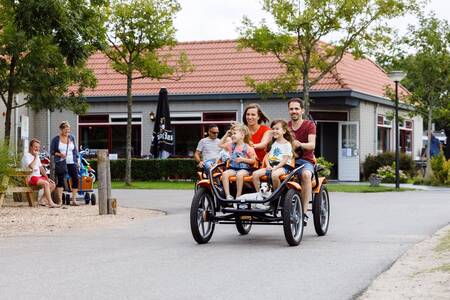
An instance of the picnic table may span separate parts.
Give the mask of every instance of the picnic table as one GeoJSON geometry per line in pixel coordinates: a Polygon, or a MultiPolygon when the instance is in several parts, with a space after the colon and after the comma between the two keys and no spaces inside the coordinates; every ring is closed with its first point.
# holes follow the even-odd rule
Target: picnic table
{"type": "Polygon", "coordinates": [[[31,170],[17,169],[13,169],[10,175],[4,175],[0,183],[0,209],[2,206],[6,195],[17,193],[20,193],[26,197],[29,204],[29,206],[36,206],[37,200],[37,193],[41,187],[33,186],[29,186],[26,179],[32,172],[31,170]]]}

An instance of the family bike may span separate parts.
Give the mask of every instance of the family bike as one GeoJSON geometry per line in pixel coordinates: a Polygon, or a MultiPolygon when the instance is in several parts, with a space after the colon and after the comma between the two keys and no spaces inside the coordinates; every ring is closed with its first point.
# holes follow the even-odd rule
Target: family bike
{"type": "Polygon", "coordinates": [[[192,235],[195,241],[200,244],[208,243],[214,232],[215,224],[233,224],[241,235],[249,234],[253,225],[282,225],[286,241],[291,246],[297,246],[301,242],[307,219],[306,211],[312,211],[314,229],[318,236],[326,235],[329,224],[330,210],[329,195],[326,187],[327,179],[318,175],[323,167],[317,164],[309,166],[300,163],[303,153],[302,147],[295,148],[294,140],[286,122],[278,119],[271,123],[272,139],[267,148],[267,152],[262,160],[258,160],[252,148],[247,146],[248,138],[248,129],[243,124],[235,123],[222,139],[220,144],[227,155],[223,155],[207,168],[198,172],[199,179],[196,186],[190,212],[190,224],[192,235]],[[303,207],[303,200],[302,185],[304,167],[310,169],[311,177],[311,200],[307,202],[307,207],[303,207]]]}

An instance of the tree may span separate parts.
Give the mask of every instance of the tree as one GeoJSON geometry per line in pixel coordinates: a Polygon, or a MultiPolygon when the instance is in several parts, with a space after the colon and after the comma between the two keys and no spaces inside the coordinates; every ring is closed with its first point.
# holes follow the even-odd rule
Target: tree
{"type": "MultiPolygon", "coordinates": [[[[409,102],[415,106],[417,114],[422,115],[427,122],[428,138],[428,142],[429,146],[431,142],[432,121],[436,120],[448,125],[449,118],[450,76],[450,28],[447,21],[437,19],[433,14],[428,17],[424,16],[419,16],[419,26],[410,26],[407,35],[400,40],[399,44],[407,47],[408,49],[403,51],[403,56],[398,59],[392,58],[390,61],[390,69],[395,68],[404,70],[408,74],[401,83],[412,92],[409,102]],[[415,52],[416,53],[407,55],[407,50],[415,52]]],[[[428,178],[431,174],[430,156],[430,147],[428,147],[427,156],[427,168],[426,175],[428,178]]]]}
{"type": "Polygon", "coordinates": [[[289,91],[296,91],[301,83],[305,105],[305,112],[308,116],[310,103],[309,89],[316,84],[341,61],[345,53],[350,50],[356,58],[362,57],[365,49],[374,47],[379,43],[387,41],[387,34],[391,30],[386,26],[385,21],[417,9],[417,1],[403,0],[325,0],[319,1],[307,0],[303,1],[293,0],[263,0],[263,9],[272,15],[277,28],[273,31],[264,21],[257,27],[245,16],[240,31],[240,47],[249,47],[262,54],[273,53],[284,68],[284,73],[271,80],[264,82],[259,82],[249,77],[246,78],[247,84],[259,93],[266,95],[273,93],[283,94],[289,91]],[[339,36],[336,40],[326,44],[321,40],[332,36],[339,36]]]}
{"type": "Polygon", "coordinates": [[[65,108],[80,112],[86,109],[83,92],[86,87],[94,87],[96,82],[92,72],[84,67],[86,60],[95,48],[100,45],[104,32],[102,8],[105,1],[65,0],[0,0],[0,97],[6,108],[5,125],[5,142],[9,145],[11,130],[11,116],[14,109],[27,105],[35,110],[65,108]],[[14,94],[23,93],[27,95],[23,103],[15,103],[14,94]],[[78,86],[69,91],[70,86],[78,86]]]}
{"type": "Polygon", "coordinates": [[[105,53],[111,61],[113,67],[117,72],[126,76],[127,80],[127,110],[126,167],[125,184],[131,184],[131,149],[132,115],[133,96],[132,91],[133,82],[142,78],[163,79],[179,79],[182,73],[189,72],[192,68],[185,54],[181,53],[175,61],[170,50],[175,43],[175,29],[173,25],[174,15],[181,9],[176,0],[113,0],[107,25],[109,46],[105,49],[105,53]]]}

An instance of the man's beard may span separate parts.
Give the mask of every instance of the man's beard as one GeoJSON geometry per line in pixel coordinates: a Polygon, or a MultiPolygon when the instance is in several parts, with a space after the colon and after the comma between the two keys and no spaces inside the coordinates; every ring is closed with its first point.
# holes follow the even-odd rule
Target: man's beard
{"type": "Polygon", "coordinates": [[[296,121],[300,119],[299,115],[297,113],[296,115],[292,115],[290,116],[292,121],[296,121]]]}

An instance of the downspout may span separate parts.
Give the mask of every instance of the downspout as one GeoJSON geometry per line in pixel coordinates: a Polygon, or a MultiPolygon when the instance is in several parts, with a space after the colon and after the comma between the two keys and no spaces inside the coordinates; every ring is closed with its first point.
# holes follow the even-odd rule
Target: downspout
{"type": "Polygon", "coordinates": [[[49,108],[47,111],[47,149],[46,149],[49,154],[50,152],[50,127],[51,123],[50,120],[51,114],[49,108]]]}
{"type": "Polygon", "coordinates": [[[377,103],[375,107],[374,116],[374,124],[375,122],[374,131],[374,155],[377,155],[378,147],[378,136],[377,138],[378,132],[378,112],[379,104],[377,103]]]}
{"type": "Polygon", "coordinates": [[[244,108],[243,99],[240,99],[240,120],[243,120],[244,116],[243,117],[244,108]]]}

